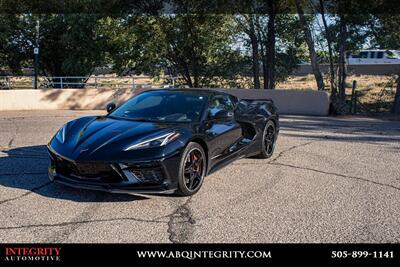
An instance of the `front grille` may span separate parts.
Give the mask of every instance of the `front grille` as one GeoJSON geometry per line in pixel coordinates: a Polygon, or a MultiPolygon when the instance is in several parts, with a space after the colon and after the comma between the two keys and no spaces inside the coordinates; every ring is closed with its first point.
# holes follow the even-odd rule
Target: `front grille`
{"type": "Polygon", "coordinates": [[[54,162],[56,173],[67,177],[81,180],[83,179],[102,182],[113,183],[117,183],[129,180],[127,176],[127,171],[134,175],[141,183],[152,184],[159,184],[165,181],[166,177],[165,171],[158,161],[144,164],[113,164],[113,167],[111,164],[98,162],[78,162],[69,160],[49,151],[53,162],[54,162]]]}
{"type": "Polygon", "coordinates": [[[81,179],[96,180],[100,180],[103,182],[110,182],[108,183],[117,182],[121,182],[122,178],[111,166],[111,164],[94,162],[77,162],[68,160],[57,155],[53,153],[51,153],[55,166],[56,172],[62,175],[69,177],[73,177],[81,179]]]}
{"type": "Polygon", "coordinates": [[[107,164],[95,163],[78,163],[80,162],[74,164],[78,175],[79,174],[80,174],[84,176],[94,177],[97,175],[106,173],[115,172],[114,171],[111,166],[112,165],[107,164]]]}

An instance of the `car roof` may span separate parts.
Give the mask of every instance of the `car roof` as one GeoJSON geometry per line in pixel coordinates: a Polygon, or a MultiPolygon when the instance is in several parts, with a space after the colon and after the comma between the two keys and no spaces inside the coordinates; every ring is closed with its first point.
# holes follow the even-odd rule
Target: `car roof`
{"type": "Polygon", "coordinates": [[[400,51],[400,50],[383,49],[362,49],[364,50],[359,50],[359,52],[385,52],[390,51],[392,52],[396,51],[396,52],[400,51]]]}

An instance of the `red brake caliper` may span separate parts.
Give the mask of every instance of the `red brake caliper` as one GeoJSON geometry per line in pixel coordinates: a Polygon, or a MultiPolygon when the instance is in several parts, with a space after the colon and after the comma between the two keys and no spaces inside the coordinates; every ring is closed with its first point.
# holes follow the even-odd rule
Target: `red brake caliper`
{"type": "MultiPolygon", "coordinates": [[[[198,172],[200,168],[200,164],[198,163],[193,167],[195,167],[195,171],[198,172]]],[[[195,154],[194,152],[193,155],[193,161],[196,161],[198,159],[196,155],[195,154]]]]}

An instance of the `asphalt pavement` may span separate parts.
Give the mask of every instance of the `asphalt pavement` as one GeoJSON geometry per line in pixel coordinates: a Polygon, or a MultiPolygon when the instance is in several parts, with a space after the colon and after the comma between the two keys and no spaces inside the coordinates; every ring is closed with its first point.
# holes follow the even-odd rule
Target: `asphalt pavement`
{"type": "Polygon", "coordinates": [[[261,242],[265,243],[288,242],[302,243],[309,242],[379,242],[400,242],[400,122],[358,117],[323,117],[283,116],[281,120],[281,131],[274,156],[270,159],[242,159],[207,177],[200,191],[192,197],[156,196],[134,196],[75,189],[50,182],[47,177],[48,158],[45,146],[55,132],[66,122],[80,116],[105,113],[102,111],[12,111],[0,113],[0,242],[166,242],[261,242]]]}

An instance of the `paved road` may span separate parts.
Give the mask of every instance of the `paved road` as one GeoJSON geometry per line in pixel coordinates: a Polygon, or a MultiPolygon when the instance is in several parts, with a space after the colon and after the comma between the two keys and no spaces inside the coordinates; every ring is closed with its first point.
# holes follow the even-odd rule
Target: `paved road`
{"type": "Polygon", "coordinates": [[[67,111],[47,112],[0,112],[0,242],[400,242],[400,123],[361,118],[283,117],[282,129],[275,155],[270,160],[243,159],[208,177],[199,193],[189,198],[161,196],[147,197],[111,194],[73,189],[48,182],[46,172],[48,162],[45,145],[51,137],[62,124],[76,117],[100,112],[67,111]]]}

